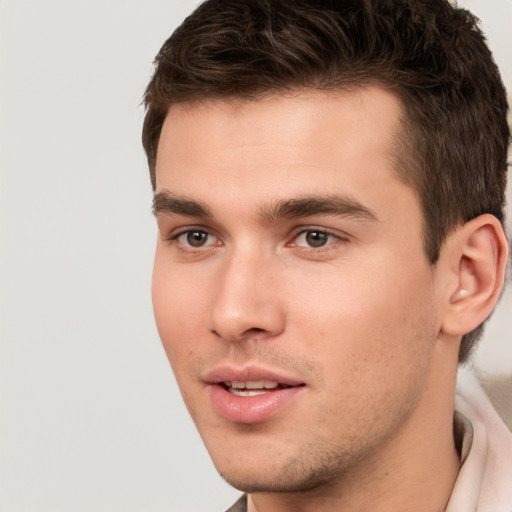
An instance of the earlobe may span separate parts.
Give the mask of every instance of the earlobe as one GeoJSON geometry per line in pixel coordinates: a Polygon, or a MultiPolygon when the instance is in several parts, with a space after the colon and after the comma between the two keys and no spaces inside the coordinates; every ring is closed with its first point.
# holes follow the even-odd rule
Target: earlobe
{"type": "Polygon", "coordinates": [[[448,252],[448,257],[453,258],[451,267],[456,270],[456,288],[449,292],[449,299],[443,320],[442,331],[447,334],[454,335],[464,335],[479,326],[491,313],[499,297],[502,288],[506,266],[508,251],[508,244],[502,227],[497,218],[486,213],[467,223],[456,231],[450,238],[448,252]]]}

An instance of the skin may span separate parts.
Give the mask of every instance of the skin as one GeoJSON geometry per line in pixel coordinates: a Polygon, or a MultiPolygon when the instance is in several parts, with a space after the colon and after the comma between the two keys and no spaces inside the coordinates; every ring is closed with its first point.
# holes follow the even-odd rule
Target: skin
{"type": "Polygon", "coordinates": [[[443,252],[436,268],[428,265],[421,239],[422,216],[416,194],[394,173],[392,151],[394,138],[399,134],[401,104],[391,93],[376,87],[349,92],[300,91],[295,94],[269,96],[258,101],[216,100],[172,106],[163,125],[156,166],[157,194],[163,201],[156,210],[159,232],[154,266],[153,301],[157,326],[185,402],[220,474],[235,487],[251,493],[250,508],[266,512],[292,510],[395,511],[444,510],[459,464],[452,433],[454,387],[460,335],[442,332],[451,293],[455,288],[453,267],[443,252]],[[302,389],[279,413],[266,421],[248,424],[228,421],[214,409],[205,376],[220,364],[243,368],[254,364],[303,383],[302,389]],[[345,210],[325,213],[279,212],[276,206],[303,197],[328,198],[343,198],[345,210]]]}

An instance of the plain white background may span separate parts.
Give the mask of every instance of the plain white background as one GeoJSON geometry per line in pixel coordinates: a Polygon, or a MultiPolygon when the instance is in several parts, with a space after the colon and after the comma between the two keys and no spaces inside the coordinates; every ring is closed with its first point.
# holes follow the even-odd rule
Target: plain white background
{"type": "MultiPolygon", "coordinates": [[[[156,232],[151,213],[151,191],[145,158],[139,141],[143,112],[139,104],[151,70],[151,61],[165,39],[198,2],[194,0],[0,0],[0,213],[1,231],[0,274],[0,512],[148,511],[224,511],[238,494],[219,479],[183,406],[153,322],[150,297],[151,264],[156,232]]],[[[463,3],[479,14],[507,83],[512,84],[512,0],[468,0],[463,3]]],[[[510,292],[490,325],[476,365],[493,373],[512,373],[510,292]]]]}

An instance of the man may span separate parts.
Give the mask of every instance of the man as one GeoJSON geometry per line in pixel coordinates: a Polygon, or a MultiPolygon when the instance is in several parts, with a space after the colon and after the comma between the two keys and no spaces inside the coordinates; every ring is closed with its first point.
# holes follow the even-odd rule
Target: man
{"type": "Polygon", "coordinates": [[[208,0],[186,19],[161,49],[145,98],[146,112],[143,137],[155,193],[154,209],[159,229],[153,280],[153,301],[158,330],[189,411],[221,476],[245,493],[231,511],[512,511],[512,438],[478,388],[455,400],[456,366],[466,361],[501,292],[507,258],[507,243],[502,226],[509,135],[504,87],[473,16],[443,0],[246,0],[208,0]]]}

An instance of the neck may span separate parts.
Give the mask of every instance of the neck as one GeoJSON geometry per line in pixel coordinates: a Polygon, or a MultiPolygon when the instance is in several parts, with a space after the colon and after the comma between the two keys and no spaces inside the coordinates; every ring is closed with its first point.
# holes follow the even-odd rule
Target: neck
{"type": "Polygon", "coordinates": [[[432,372],[424,392],[413,414],[395,434],[377,451],[353,467],[340,478],[308,491],[289,493],[257,493],[249,496],[247,512],[319,512],[328,511],[359,512],[363,511],[382,512],[442,512],[448,500],[461,464],[455,448],[453,433],[453,423],[455,384],[455,375],[453,371],[442,371],[448,365],[441,365],[441,371],[432,372]]]}

